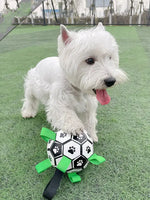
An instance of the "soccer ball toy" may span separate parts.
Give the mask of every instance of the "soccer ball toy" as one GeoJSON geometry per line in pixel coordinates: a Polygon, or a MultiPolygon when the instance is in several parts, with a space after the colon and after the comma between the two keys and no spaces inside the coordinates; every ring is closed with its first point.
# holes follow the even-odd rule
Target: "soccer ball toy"
{"type": "Polygon", "coordinates": [[[48,144],[47,145],[47,153],[52,165],[55,167],[57,167],[61,159],[65,156],[69,163],[69,165],[66,171],[68,173],[81,171],[82,169],[86,167],[89,161],[88,160],[93,153],[93,142],[91,138],[87,135],[86,131],[85,131],[79,135],[71,135],[66,133],[62,131],[58,131],[56,134],[56,140],[49,140],[48,144]]]}
{"type": "Polygon", "coordinates": [[[68,174],[69,179],[72,183],[81,181],[81,177],[76,173],[87,167],[87,166],[90,161],[93,165],[94,164],[98,165],[106,160],[102,157],[95,154],[94,155],[93,144],[93,140],[90,138],[85,130],[79,135],[74,135],[68,134],[64,132],[61,130],[55,133],[50,130],[46,128],[42,128],[40,136],[47,142],[47,149],[48,159],[47,159],[36,165],[36,169],[38,173],[41,173],[53,165],[56,169],[55,175],[53,177],[46,187],[44,191],[43,196],[49,199],[53,199],[52,198],[55,194],[59,186],[61,178],[66,171],[68,174]]]}

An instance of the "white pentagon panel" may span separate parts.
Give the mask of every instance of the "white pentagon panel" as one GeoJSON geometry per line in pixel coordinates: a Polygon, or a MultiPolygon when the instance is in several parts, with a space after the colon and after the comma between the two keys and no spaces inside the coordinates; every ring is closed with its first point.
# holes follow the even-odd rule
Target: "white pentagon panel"
{"type": "Polygon", "coordinates": [[[61,142],[59,143],[63,143],[71,139],[71,134],[68,134],[60,130],[60,132],[59,130],[56,134],[56,141],[61,142]]]}
{"type": "Polygon", "coordinates": [[[72,160],[80,155],[80,147],[81,149],[80,145],[73,141],[70,141],[65,144],[64,145],[64,155],[71,159],[72,160]]]}
{"type": "Polygon", "coordinates": [[[82,155],[83,155],[88,159],[92,154],[93,156],[93,144],[92,144],[88,141],[86,141],[82,146],[82,155]]]}

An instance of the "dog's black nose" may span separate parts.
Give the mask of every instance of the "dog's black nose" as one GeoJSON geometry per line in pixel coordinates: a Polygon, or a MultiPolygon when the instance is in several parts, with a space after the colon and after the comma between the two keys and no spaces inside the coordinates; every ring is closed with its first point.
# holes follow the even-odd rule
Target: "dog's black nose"
{"type": "Polygon", "coordinates": [[[114,84],[116,81],[116,79],[112,77],[108,78],[104,80],[105,84],[107,87],[111,87],[113,84],[114,86],[114,84]]]}

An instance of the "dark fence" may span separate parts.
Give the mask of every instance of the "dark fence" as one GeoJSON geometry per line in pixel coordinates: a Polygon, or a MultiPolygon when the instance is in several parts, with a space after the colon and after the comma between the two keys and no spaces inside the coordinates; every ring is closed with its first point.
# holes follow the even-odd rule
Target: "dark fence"
{"type": "MultiPolygon", "coordinates": [[[[22,22],[21,24],[28,25],[32,24],[37,25],[54,25],[62,23],[62,24],[75,25],[85,25],[98,24],[96,23],[101,22],[105,25],[110,25],[109,16],[107,16],[103,18],[95,18],[92,20],[91,21],[91,17],[74,17],[73,19],[68,17],[69,18],[64,17],[60,18],[57,19],[57,23],[54,17],[49,19],[47,18],[43,19],[43,17],[39,17],[33,18],[29,17],[25,18],[22,17],[22,18],[15,17],[13,23],[13,24],[17,25],[20,24],[20,21],[22,22]],[[73,24],[72,22],[73,20],[73,24]]],[[[134,15],[133,14],[131,24],[130,22],[129,24],[131,15],[112,15],[111,25],[146,25],[150,25],[150,12],[145,10],[141,16],[141,23],[139,24],[139,15],[134,15]]]]}

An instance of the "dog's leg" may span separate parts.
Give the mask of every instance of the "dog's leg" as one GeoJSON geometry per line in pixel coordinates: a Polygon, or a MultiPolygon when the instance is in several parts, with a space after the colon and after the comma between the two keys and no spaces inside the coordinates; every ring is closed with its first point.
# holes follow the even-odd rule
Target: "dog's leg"
{"type": "Polygon", "coordinates": [[[88,132],[89,136],[91,136],[94,142],[98,142],[98,138],[96,132],[97,134],[96,127],[97,122],[96,113],[98,104],[96,99],[92,97],[88,96],[86,97],[87,103],[87,110],[86,112],[80,113],[78,115],[81,120],[83,123],[86,131],[88,132]]]}
{"type": "Polygon", "coordinates": [[[96,127],[97,122],[96,113],[92,112],[94,113],[88,113],[86,119],[87,119],[86,124],[87,122],[87,130],[92,138],[94,142],[98,142],[98,138],[97,134],[96,127]]]}
{"type": "Polygon", "coordinates": [[[98,142],[98,138],[96,132],[97,134],[96,128],[97,120],[96,116],[96,112],[84,112],[86,113],[82,113],[80,116],[80,118],[81,118],[84,125],[85,129],[88,133],[91,138],[92,138],[94,142],[98,142]]]}
{"type": "Polygon", "coordinates": [[[23,99],[23,103],[24,102],[22,107],[21,112],[23,118],[31,118],[36,116],[38,109],[39,101],[35,98],[31,92],[30,88],[25,88],[25,98],[23,99]]]}
{"type": "Polygon", "coordinates": [[[84,129],[84,126],[80,119],[78,117],[76,113],[71,109],[67,106],[61,102],[61,103],[56,100],[58,102],[54,102],[50,97],[50,99],[47,106],[46,105],[47,118],[48,122],[55,128],[59,130],[61,129],[62,130],[65,132],[70,133],[74,135],[82,133],[84,129]]]}

